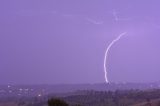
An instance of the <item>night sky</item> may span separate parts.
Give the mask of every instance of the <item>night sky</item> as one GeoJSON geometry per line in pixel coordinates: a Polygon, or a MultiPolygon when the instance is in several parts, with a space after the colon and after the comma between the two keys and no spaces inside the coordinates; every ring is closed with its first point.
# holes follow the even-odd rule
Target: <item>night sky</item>
{"type": "Polygon", "coordinates": [[[104,54],[108,44],[120,34],[124,32],[128,33],[112,47],[109,53],[109,56],[107,60],[108,78],[110,82],[149,82],[160,81],[160,11],[160,0],[0,0],[0,84],[65,84],[72,83],[76,84],[83,83],[105,83],[103,66],[104,54]]]}

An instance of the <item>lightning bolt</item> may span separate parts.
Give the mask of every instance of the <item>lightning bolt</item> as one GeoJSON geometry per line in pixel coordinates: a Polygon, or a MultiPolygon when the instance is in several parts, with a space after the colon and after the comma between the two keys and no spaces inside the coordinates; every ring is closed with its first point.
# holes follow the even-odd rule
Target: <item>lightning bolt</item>
{"type": "Polygon", "coordinates": [[[106,62],[108,55],[109,52],[111,48],[116,42],[120,40],[122,36],[123,36],[128,32],[124,32],[122,33],[115,39],[110,43],[105,52],[104,61],[104,67],[105,81],[106,83],[110,83],[109,82],[107,75],[107,71],[106,62]]]}

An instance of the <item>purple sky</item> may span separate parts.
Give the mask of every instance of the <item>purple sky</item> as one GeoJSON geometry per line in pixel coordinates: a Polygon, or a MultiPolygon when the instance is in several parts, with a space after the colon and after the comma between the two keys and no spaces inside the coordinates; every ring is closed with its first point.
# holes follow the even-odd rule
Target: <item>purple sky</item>
{"type": "Polygon", "coordinates": [[[111,82],[145,82],[160,81],[160,12],[159,14],[160,6],[160,0],[0,0],[0,84],[42,84],[46,83],[50,84],[63,83],[92,83],[105,82],[103,67],[103,61],[105,50],[110,42],[114,39],[121,33],[126,31],[127,35],[125,36],[111,48],[108,60],[108,77],[111,82]]]}

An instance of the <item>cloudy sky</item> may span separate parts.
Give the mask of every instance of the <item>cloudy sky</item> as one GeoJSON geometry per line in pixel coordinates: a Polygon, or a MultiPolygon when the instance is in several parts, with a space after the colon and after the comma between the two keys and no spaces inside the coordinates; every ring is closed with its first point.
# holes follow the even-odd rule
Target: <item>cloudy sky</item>
{"type": "Polygon", "coordinates": [[[160,38],[160,1],[158,0],[0,0],[0,84],[42,84],[77,83],[105,83],[103,66],[104,54],[107,47],[118,35],[124,32],[128,33],[113,46],[110,51],[107,61],[108,79],[112,82],[149,82],[160,81],[160,38]]]}

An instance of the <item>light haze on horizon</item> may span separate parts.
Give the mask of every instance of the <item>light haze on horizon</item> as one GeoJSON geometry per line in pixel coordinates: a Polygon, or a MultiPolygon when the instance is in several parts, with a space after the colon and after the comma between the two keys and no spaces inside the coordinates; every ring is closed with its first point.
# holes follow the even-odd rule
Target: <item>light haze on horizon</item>
{"type": "Polygon", "coordinates": [[[125,0],[52,0],[0,0],[0,75],[0,84],[59,84],[72,83],[76,84],[81,83],[105,83],[103,65],[104,55],[107,45],[121,33],[127,32],[127,36],[126,36],[113,46],[109,53],[109,56],[107,61],[108,73],[108,78],[110,82],[149,82],[160,81],[160,54],[160,13],[157,11],[160,10],[160,0],[131,0],[133,1],[125,0]]]}

